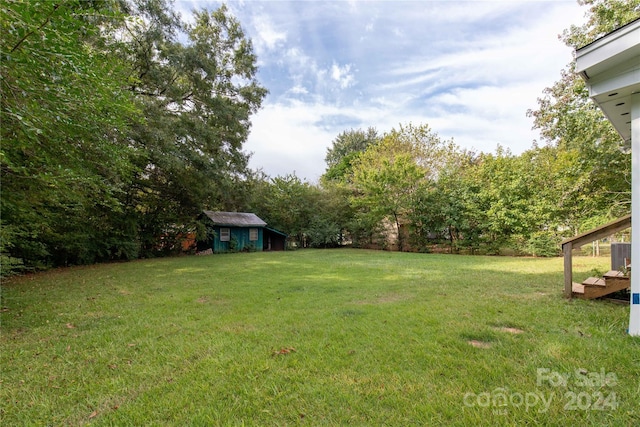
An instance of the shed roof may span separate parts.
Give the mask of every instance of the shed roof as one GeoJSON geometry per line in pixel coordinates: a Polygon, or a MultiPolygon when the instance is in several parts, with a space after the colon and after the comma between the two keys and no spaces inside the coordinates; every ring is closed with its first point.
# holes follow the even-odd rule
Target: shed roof
{"type": "Polygon", "coordinates": [[[235,212],[202,211],[216,225],[242,227],[262,227],[266,226],[266,222],[265,222],[253,213],[235,212]]]}

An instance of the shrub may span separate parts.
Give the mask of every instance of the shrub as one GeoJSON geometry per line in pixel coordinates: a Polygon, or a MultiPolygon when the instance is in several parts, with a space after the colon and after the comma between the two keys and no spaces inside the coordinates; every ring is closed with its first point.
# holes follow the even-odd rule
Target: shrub
{"type": "Polygon", "coordinates": [[[526,253],[538,257],[551,257],[558,256],[560,253],[559,245],[560,241],[559,237],[553,232],[549,231],[543,231],[532,234],[531,236],[527,241],[524,249],[526,253]]]}

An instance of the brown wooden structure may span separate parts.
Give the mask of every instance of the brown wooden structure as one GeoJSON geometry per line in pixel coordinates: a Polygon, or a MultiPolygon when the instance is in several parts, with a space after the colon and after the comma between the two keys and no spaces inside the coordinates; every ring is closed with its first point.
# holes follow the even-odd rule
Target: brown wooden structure
{"type": "MultiPolygon", "coordinates": [[[[574,287],[572,269],[572,250],[580,247],[585,244],[601,239],[631,227],[631,215],[628,215],[611,222],[574,237],[567,239],[562,242],[562,249],[564,257],[564,296],[568,298],[572,298],[574,291],[574,287]]],[[[588,291],[586,287],[597,286],[606,286],[603,280],[603,283],[584,284],[577,284],[576,293],[580,295],[582,289],[582,294],[586,296],[587,292],[591,295],[599,294],[602,292],[588,291]]]]}

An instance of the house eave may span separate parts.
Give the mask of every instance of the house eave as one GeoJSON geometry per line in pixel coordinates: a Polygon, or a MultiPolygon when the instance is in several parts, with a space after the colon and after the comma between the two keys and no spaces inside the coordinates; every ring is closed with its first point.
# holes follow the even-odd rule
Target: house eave
{"type": "Polygon", "coordinates": [[[630,144],[631,138],[631,96],[640,92],[640,18],[587,45],[576,51],[576,71],[585,81],[589,90],[589,95],[601,109],[625,142],[630,144]]]}

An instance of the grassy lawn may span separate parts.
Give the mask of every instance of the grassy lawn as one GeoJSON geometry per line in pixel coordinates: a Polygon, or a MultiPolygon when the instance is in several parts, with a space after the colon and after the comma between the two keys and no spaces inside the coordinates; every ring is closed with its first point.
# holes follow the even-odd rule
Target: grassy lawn
{"type": "MultiPolygon", "coordinates": [[[[1,425],[463,425],[587,425],[640,426],[640,339],[627,336],[629,307],[601,301],[563,300],[562,259],[543,259],[411,254],[344,249],[186,257],[57,270],[2,284],[0,402],[1,425]]],[[[575,279],[587,277],[593,268],[606,272],[608,258],[574,258],[575,279]]]]}

